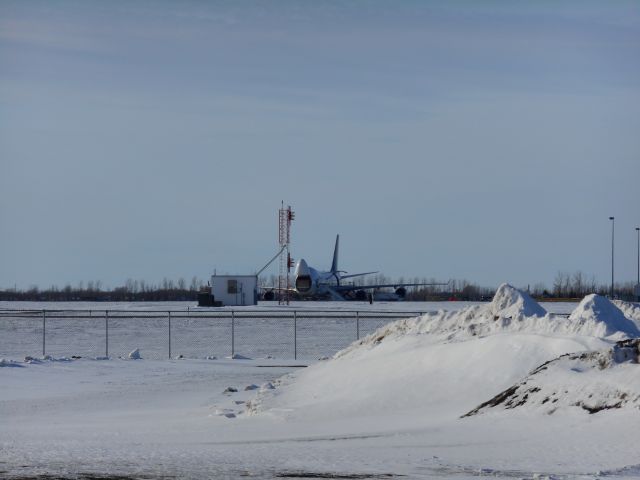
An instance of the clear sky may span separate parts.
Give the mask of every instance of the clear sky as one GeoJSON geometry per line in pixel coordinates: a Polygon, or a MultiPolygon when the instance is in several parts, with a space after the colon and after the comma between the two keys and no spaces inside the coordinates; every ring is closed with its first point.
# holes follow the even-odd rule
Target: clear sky
{"type": "Polygon", "coordinates": [[[610,215],[616,215],[616,279],[624,282],[636,279],[636,227],[640,224],[640,2],[540,1],[431,2],[421,1],[29,1],[2,0],[0,10],[0,288],[101,281],[106,287],[122,284],[128,277],[156,282],[165,277],[206,278],[211,272],[250,273],[266,262],[277,249],[277,212],[281,199],[295,208],[292,255],[318,267],[329,267],[335,234],[341,233],[341,268],[351,272],[379,270],[392,277],[465,278],[483,285],[551,283],[557,272],[581,270],[605,284],[610,280],[610,215]]]}

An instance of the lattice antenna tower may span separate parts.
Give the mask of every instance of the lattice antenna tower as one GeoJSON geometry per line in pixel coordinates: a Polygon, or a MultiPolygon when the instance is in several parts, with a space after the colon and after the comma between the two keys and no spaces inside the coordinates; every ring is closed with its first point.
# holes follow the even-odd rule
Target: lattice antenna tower
{"type": "Polygon", "coordinates": [[[289,273],[293,265],[293,260],[290,255],[289,245],[290,246],[291,223],[294,219],[295,215],[290,206],[284,207],[284,202],[281,202],[281,207],[279,210],[279,244],[281,248],[279,277],[278,281],[279,303],[289,305],[290,299],[290,290],[291,286],[289,273]]]}

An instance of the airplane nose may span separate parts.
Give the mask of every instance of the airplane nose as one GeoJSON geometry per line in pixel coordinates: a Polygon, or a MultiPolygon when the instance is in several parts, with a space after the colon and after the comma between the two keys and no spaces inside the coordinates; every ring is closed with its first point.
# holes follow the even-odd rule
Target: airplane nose
{"type": "Polygon", "coordinates": [[[310,275],[310,271],[308,266],[305,260],[304,259],[300,259],[297,264],[294,272],[295,276],[308,276],[310,275]]]}

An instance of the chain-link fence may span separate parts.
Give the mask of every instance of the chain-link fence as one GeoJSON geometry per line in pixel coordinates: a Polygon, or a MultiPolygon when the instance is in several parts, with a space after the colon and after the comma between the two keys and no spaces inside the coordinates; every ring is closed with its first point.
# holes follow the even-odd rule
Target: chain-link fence
{"type": "Polygon", "coordinates": [[[0,315],[0,358],[38,357],[48,355],[55,357],[125,357],[135,349],[139,349],[142,357],[152,359],[174,358],[180,356],[187,358],[230,357],[296,359],[315,359],[331,355],[390,321],[418,316],[425,312],[291,310],[275,311],[245,310],[197,311],[53,310],[1,310],[0,315]]]}

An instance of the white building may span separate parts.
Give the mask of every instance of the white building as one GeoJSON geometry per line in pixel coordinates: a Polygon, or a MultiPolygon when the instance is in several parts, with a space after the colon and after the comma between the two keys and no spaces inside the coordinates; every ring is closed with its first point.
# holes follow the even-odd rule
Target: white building
{"type": "Polygon", "coordinates": [[[256,275],[219,275],[215,274],[211,276],[211,292],[215,300],[222,302],[222,306],[234,306],[257,305],[258,297],[258,283],[256,275]]]}

